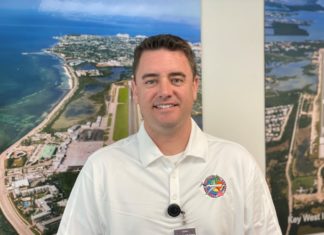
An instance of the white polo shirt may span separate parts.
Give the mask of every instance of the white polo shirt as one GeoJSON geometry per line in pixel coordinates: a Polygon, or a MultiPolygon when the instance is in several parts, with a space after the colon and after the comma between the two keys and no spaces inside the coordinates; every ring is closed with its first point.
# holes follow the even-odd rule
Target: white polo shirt
{"type": "Polygon", "coordinates": [[[59,235],[90,235],[100,234],[123,235],[143,235],[152,234],[163,235],[186,234],[215,235],[267,235],[277,235],[282,234],[279,227],[275,211],[268,188],[263,175],[251,155],[240,145],[211,136],[201,131],[193,120],[192,129],[188,145],[184,152],[184,157],[175,164],[167,160],[150,138],[142,125],[138,133],[95,152],[88,160],[82,170],[75,184],[69,199],[58,231],[59,235]],[[174,217],[168,216],[167,209],[171,203],[177,203],[185,214],[174,217]],[[188,228],[192,228],[196,233],[178,233],[174,231],[188,228]]]}

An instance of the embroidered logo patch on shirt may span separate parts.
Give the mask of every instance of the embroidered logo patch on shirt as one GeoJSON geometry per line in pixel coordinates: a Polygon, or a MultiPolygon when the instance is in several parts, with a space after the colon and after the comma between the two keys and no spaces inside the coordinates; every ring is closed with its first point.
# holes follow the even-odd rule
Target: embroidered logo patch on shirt
{"type": "Polygon", "coordinates": [[[224,180],[224,179],[217,175],[210,175],[212,176],[208,176],[201,185],[202,185],[206,194],[211,197],[214,198],[220,197],[224,195],[226,190],[226,184],[224,180]]]}

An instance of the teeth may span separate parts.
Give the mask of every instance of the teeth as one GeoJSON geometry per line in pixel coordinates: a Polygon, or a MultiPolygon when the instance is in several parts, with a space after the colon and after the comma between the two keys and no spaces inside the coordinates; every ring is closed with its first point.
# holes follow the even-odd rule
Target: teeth
{"type": "Polygon", "coordinates": [[[162,109],[170,108],[176,105],[170,104],[159,104],[161,105],[156,105],[157,108],[162,109]]]}

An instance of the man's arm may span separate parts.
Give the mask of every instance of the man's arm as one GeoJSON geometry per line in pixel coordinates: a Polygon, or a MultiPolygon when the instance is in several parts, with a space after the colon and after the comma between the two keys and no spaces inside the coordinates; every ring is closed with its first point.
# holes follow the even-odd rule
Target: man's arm
{"type": "Polygon", "coordinates": [[[255,165],[251,171],[251,176],[250,180],[247,185],[245,204],[245,222],[244,220],[245,228],[245,234],[248,235],[256,234],[273,235],[281,235],[282,233],[278,221],[276,213],[271,196],[271,195],[263,174],[259,168],[255,165]]]}

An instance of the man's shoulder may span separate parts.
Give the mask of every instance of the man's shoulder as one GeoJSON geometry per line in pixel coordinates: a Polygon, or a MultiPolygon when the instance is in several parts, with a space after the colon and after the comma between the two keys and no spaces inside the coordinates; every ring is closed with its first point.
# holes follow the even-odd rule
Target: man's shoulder
{"type": "Polygon", "coordinates": [[[248,153],[248,152],[245,147],[244,147],[240,144],[236,142],[218,137],[205,133],[206,137],[207,137],[208,145],[213,147],[220,148],[224,149],[229,150],[235,151],[248,153]]]}

